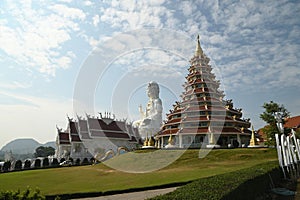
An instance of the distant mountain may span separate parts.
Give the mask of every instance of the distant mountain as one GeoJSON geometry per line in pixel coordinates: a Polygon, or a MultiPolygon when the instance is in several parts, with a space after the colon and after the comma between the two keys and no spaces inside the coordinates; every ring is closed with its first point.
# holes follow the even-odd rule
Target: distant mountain
{"type": "Polygon", "coordinates": [[[17,139],[10,142],[5,145],[0,151],[12,151],[13,154],[23,154],[34,153],[36,148],[40,146],[50,146],[54,148],[56,148],[55,142],[48,142],[44,144],[41,144],[35,140],[30,138],[26,139],[17,139]]]}
{"type": "Polygon", "coordinates": [[[50,141],[52,142],[48,142],[44,144],[43,144],[39,146],[50,147],[48,146],[55,148],[56,150],[56,142],[54,141],[50,141]]]}

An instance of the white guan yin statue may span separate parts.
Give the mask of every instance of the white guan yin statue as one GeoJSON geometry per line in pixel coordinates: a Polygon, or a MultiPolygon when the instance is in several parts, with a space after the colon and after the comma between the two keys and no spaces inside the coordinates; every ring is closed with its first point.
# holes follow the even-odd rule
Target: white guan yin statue
{"type": "Polygon", "coordinates": [[[159,97],[159,86],[156,82],[152,81],[148,83],[147,94],[149,98],[145,112],[144,113],[143,109],[141,105],[139,107],[139,111],[141,115],[141,119],[134,122],[134,125],[138,127],[139,132],[142,138],[144,139],[147,137],[151,137],[153,136],[159,131],[162,124],[162,110],[163,110],[162,106],[162,102],[160,98],[159,97]]]}

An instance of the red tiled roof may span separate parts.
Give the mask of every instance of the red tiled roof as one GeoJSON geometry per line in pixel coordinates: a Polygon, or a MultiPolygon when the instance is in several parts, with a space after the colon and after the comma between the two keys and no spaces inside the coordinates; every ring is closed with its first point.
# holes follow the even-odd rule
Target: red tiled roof
{"type": "MultiPolygon", "coordinates": [[[[296,117],[292,117],[285,119],[285,122],[284,127],[287,128],[300,128],[300,116],[294,116],[296,117]]],[[[263,128],[260,128],[262,129],[259,129],[257,133],[263,138],[267,138],[267,137],[266,133],[263,132],[263,128]]],[[[269,126],[271,125],[266,125],[264,128],[269,126]]]]}
{"type": "MultiPolygon", "coordinates": [[[[201,128],[183,128],[183,129],[178,132],[178,131],[178,129],[167,129],[161,132],[160,135],[167,135],[179,133],[177,134],[208,134],[209,132],[209,131],[208,127],[205,127],[201,128]]],[[[224,135],[231,134],[235,134],[248,135],[252,132],[247,129],[244,129],[244,133],[243,133],[238,129],[230,127],[212,127],[211,130],[211,132],[216,133],[220,133],[224,135]]]]}
{"type": "Polygon", "coordinates": [[[76,133],[77,135],[78,131],[78,126],[77,122],[69,121],[70,133],[74,133],[75,134],[76,133]]]}
{"type": "Polygon", "coordinates": [[[221,101],[215,98],[208,97],[207,96],[205,101],[204,98],[204,97],[198,97],[193,99],[187,100],[183,100],[182,102],[183,106],[184,104],[193,103],[203,102],[207,101],[214,102],[219,102],[221,101]]]}
{"type": "Polygon", "coordinates": [[[172,110],[172,113],[167,114],[167,116],[175,115],[176,114],[180,114],[182,112],[182,108],[177,108],[176,110],[172,110]]]}
{"type": "Polygon", "coordinates": [[[185,128],[180,131],[180,134],[186,134],[191,133],[191,134],[195,133],[193,134],[198,133],[206,133],[208,132],[208,128],[206,127],[202,128],[185,128]]]}
{"type": "Polygon", "coordinates": [[[78,134],[71,134],[71,142],[81,142],[81,140],[78,134]]]}
{"type": "Polygon", "coordinates": [[[98,131],[91,130],[90,133],[91,131],[91,136],[94,137],[102,137],[115,138],[126,139],[130,139],[127,133],[123,132],[118,132],[104,131],[96,130],[98,131]]]}
{"type": "Polygon", "coordinates": [[[226,117],[224,116],[213,116],[213,115],[209,117],[209,118],[208,120],[206,116],[199,116],[201,117],[197,116],[190,116],[186,118],[182,118],[184,119],[181,121],[186,122],[192,121],[195,122],[200,121],[198,122],[211,121],[222,121],[226,120],[226,122],[230,121],[231,122],[235,122],[232,119],[227,116],[226,117]]]}
{"type": "Polygon", "coordinates": [[[173,134],[177,133],[179,129],[177,128],[173,128],[175,129],[166,129],[162,131],[161,132],[159,135],[164,135],[173,134]]]}
{"type": "Polygon", "coordinates": [[[84,120],[79,119],[80,132],[85,131],[83,132],[87,132],[88,131],[87,122],[88,121],[84,120]]]}
{"type": "Polygon", "coordinates": [[[299,128],[300,126],[300,116],[294,116],[296,117],[291,117],[286,119],[285,122],[284,127],[289,128],[299,128]]]}
{"type": "Polygon", "coordinates": [[[86,120],[78,119],[78,123],[77,124],[79,129],[78,130],[78,134],[81,140],[82,139],[91,139],[91,137],[89,135],[88,131],[87,122],[86,120]]]}
{"type": "Polygon", "coordinates": [[[81,140],[78,134],[78,124],[77,122],[69,121],[70,132],[71,138],[71,142],[81,142],[81,140]]]}
{"type": "Polygon", "coordinates": [[[213,106],[207,106],[207,109],[205,109],[205,106],[192,106],[188,108],[185,110],[183,111],[224,111],[225,113],[225,108],[220,105],[220,106],[215,105],[213,106]]]}
{"type": "Polygon", "coordinates": [[[88,132],[86,132],[80,131],[79,135],[81,139],[91,139],[91,137],[90,137],[88,132]]]}
{"type": "Polygon", "coordinates": [[[126,132],[126,123],[124,122],[111,121],[111,123],[107,124],[101,119],[88,118],[88,123],[90,131],[91,130],[108,131],[125,132],[126,132]]]}
{"type": "Polygon", "coordinates": [[[63,132],[59,132],[58,134],[59,144],[70,144],[69,135],[69,133],[63,132]]]}
{"type": "Polygon", "coordinates": [[[169,119],[168,123],[165,124],[170,124],[177,123],[181,122],[182,118],[174,118],[170,120],[169,119]]]}

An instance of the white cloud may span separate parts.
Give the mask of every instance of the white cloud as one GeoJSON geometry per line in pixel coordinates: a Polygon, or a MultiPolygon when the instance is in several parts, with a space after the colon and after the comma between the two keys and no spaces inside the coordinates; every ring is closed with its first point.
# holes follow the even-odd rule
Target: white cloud
{"type": "Polygon", "coordinates": [[[71,3],[73,1],[71,0],[59,0],[59,2],[67,3],[71,3]]]}
{"type": "Polygon", "coordinates": [[[7,17],[5,20],[0,20],[1,35],[0,40],[1,45],[0,49],[6,53],[10,57],[16,60],[17,63],[22,63],[22,67],[29,67],[34,68],[43,73],[54,76],[57,69],[61,68],[65,69],[71,66],[72,60],[62,54],[67,53],[60,50],[63,44],[71,39],[71,34],[74,32],[79,30],[79,26],[77,20],[85,20],[85,14],[80,9],[68,7],[65,5],[58,4],[54,5],[34,5],[37,6],[46,6],[40,9],[33,9],[33,3],[29,2],[23,2],[21,6],[17,5],[20,3],[10,3],[8,10],[11,12],[3,11],[7,17]],[[48,14],[49,10],[55,13],[48,14]]]}
{"type": "Polygon", "coordinates": [[[165,7],[161,5],[165,2],[163,1],[153,1],[149,2],[145,1],[138,1],[134,3],[133,1],[122,1],[120,2],[116,1],[112,1],[108,8],[102,8],[103,15],[102,13],[100,20],[105,23],[109,24],[115,28],[121,28],[123,31],[128,30],[132,30],[144,27],[154,27],[159,28],[163,27],[162,17],[166,15],[170,15],[170,11],[165,7]]]}
{"type": "Polygon", "coordinates": [[[95,15],[93,18],[93,24],[96,28],[97,27],[100,21],[99,15],[95,15]]]}
{"type": "Polygon", "coordinates": [[[183,1],[179,7],[179,9],[182,9],[182,11],[185,17],[187,17],[191,16],[194,11],[195,11],[197,7],[193,5],[193,2],[187,1],[183,1]]]}
{"type": "Polygon", "coordinates": [[[77,8],[72,8],[65,5],[59,4],[55,4],[57,5],[50,6],[49,9],[50,9],[58,14],[64,18],[71,19],[75,19],[84,20],[86,16],[85,15],[83,11],[77,8]]]}
{"type": "Polygon", "coordinates": [[[94,4],[93,2],[89,1],[84,1],[84,5],[86,6],[90,6],[94,4]]]}

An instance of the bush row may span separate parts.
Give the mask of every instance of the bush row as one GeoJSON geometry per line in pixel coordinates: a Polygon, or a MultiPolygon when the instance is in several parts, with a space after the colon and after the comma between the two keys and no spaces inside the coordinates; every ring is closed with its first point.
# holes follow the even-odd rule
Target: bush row
{"type": "MultiPolygon", "coordinates": [[[[55,167],[59,167],[60,165],[58,164],[66,160],[63,158],[62,158],[59,163],[58,159],[54,158],[53,158],[51,163],[48,158],[44,158],[42,159],[36,159],[33,161],[29,160],[25,160],[23,164],[21,160],[18,160],[12,164],[12,163],[13,162],[9,161],[4,162],[3,166],[0,166],[0,172],[18,171],[31,169],[48,168],[55,167]]],[[[81,161],[79,158],[74,161],[71,157],[70,160],[72,163],[72,165],[78,166],[82,165],[86,165],[90,164],[94,162],[94,160],[93,158],[89,160],[86,158],[85,158],[81,161]]]]}
{"type": "Polygon", "coordinates": [[[164,200],[168,199],[177,200],[196,200],[201,199],[206,200],[235,199],[252,200],[265,195],[264,200],[267,196],[267,191],[270,191],[271,187],[270,186],[273,182],[278,183],[281,179],[282,175],[277,163],[278,162],[269,162],[267,163],[258,165],[250,168],[228,173],[211,177],[204,178],[200,179],[181,187],[174,191],[170,193],[152,198],[150,200],[164,200]]]}
{"type": "Polygon", "coordinates": [[[43,200],[46,198],[42,195],[41,195],[39,190],[37,189],[34,191],[33,191],[28,188],[28,189],[21,193],[20,191],[15,192],[9,191],[1,191],[0,194],[0,200],[43,200]]]}

